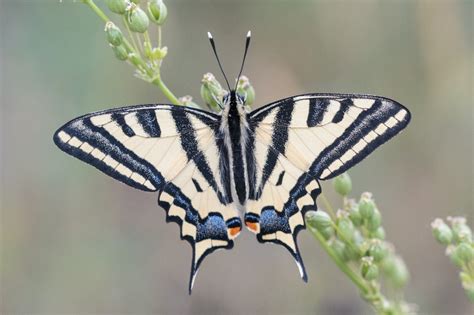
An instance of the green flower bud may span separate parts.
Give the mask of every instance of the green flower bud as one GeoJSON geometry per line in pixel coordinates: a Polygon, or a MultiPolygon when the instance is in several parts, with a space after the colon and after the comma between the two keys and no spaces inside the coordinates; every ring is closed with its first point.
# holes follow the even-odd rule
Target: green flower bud
{"type": "Polygon", "coordinates": [[[140,58],[137,54],[133,53],[130,53],[128,56],[129,61],[136,67],[139,68],[141,67],[141,63],[140,58]]]}
{"type": "Polygon", "coordinates": [[[351,198],[348,202],[349,206],[348,209],[350,221],[351,220],[355,226],[359,226],[362,225],[363,221],[362,217],[360,213],[358,204],[352,199],[351,198]]]}
{"type": "Polygon", "coordinates": [[[455,245],[448,245],[445,252],[446,256],[448,256],[453,264],[458,267],[462,267],[463,265],[463,261],[456,255],[454,255],[454,254],[456,247],[455,245]]]}
{"type": "Polygon", "coordinates": [[[341,240],[345,242],[350,242],[353,238],[354,233],[355,229],[354,226],[352,222],[348,217],[348,216],[347,212],[340,210],[339,210],[337,214],[338,218],[337,223],[337,231],[339,235],[341,240]]]}
{"type": "Polygon", "coordinates": [[[115,56],[120,60],[125,61],[123,60],[127,60],[128,56],[128,53],[126,49],[123,45],[117,46],[110,45],[110,46],[114,52],[115,56]]]}
{"type": "Polygon", "coordinates": [[[452,228],[454,239],[457,242],[465,241],[470,242],[472,242],[472,231],[466,223],[466,219],[463,217],[448,217],[447,220],[450,221],[452,228]]]}
{"type": "Polygon", "coordinates": [[[460,242],[455,248],[452,254],[455,258],[455,259],[460,261],[466,264],[470,263],[474,258],[474,250],[471,244],[469,244],[465,242],[460,242]]]}
{"type": "Polygon", "coordinates": [[[139,4],[140,0],[128,0],[136,4],[139,4]]]}
{"type": "Polygon", "coordinates": [[[346,254],[345,255],[346,246],[343,242],[337,239],[333,239],[330,243],[330,247],[332,248],[339,258],[346,262],[349,260],[346,254]]]}
{"type": "Polygon", "coordinates": [[[307,224],[314,228],[322,234],[327,241],[334,233],[334,230],[331,218],[330,217],[327,213],[321,210],[317,210],[319,211],[310,211],[306,213],[306,220],[307,224]]]}
{"type": "Polygon", "coordinates": [[[223,96],[227,93],[216,79],[212,73],[206,73],[203,77],[202,81],[201,90],[200,90],[202,98],[208,107],[213,110],[216,111],[220,110],[220,106],[222,103],[223,96]]]}
{"type": "Polygon", "coordinates": [[[379,273],[379,269],[377,265],[373,263],[373,257],[363,257],[361,260],[361,271],[360,271],[363,278],[369,281],[375,280],[378,277],[379,273]]]}
{"type": "Polygon", "coordinates": [[[114,12],[114,13],[122,15],[123,14],[126,12],[127,4],[128,6],[129,2],[128,0],[105,0],[106,4],[110,11],[114,12]]]}
{"type": "Polygon", "coordinates": [[[369,246],[368,253],[373,258],[376,263],[380,262],[387,256],[388,252],[387,245],[386,247],[385,243],[377,239],[372,239],[369,246]]]}
{"type": "Polygon", "coordinates": [[[105,26],[105,30],[108,42],[112,45],[114,46],[118,46],[122,44],[123,40],[123,36],[121,31],[120,30],[113,22],[109,21],[110,22],[107,22],[105,26]]]}
{"type": "Polygon", "coordinates": [[[409,273],[407,268],[404,262],[401,257],[394,255],[390,255],[384,259],[382,263],[382,267],[384,271],[387,276],[387,279],[394,288],[402,288],[407,282],[409,278],[409,273]]]}
{"type": "Polygon", "coordinates": [[[350,176],[346,173],[343,173],[335,178],[333,181],[334,188],[336,192],[342,196],[346,196],[349,195],[352,189],[352,184],[350,176]]]}
{"type": "Polygon", "coordinates": [[[236,92],[240,95],[244,97],[245,101],[245,104],[250,106],[254,103],[255,99],[255,91],[248,78],[247,77],[242,75],[238,80],[236,92]]]}
{"type": "Polygon", "coordinates": [[[474,302],[474,285],[470,285],[472,286],[466,286],[464,287],[466,294],[471,302],[474,302]]]}
{"type": "Polygon", "coordinates": [[[360,213],[364,219],[367,219],[372,216],[373,212],[374,212],[375,204],[372,197],[372,193],[366,192],[361,195],[361,198],[359,204],[359,209],[360,213]]]}
{"type": "Polygon", "coordinates": [[[461,271],[460,274],[459,274],[462,285],[469,299],[473,302],[474,302],[474,278],[473,278],[466,272],[461,271]]]}
{"type": "Polygon", "coordinates": [[[157,60],[162,60],[166,56],[168,52],[168,48],[165,46],[166,47],[158,48],[154,48],[152,52],[153,58],[157,60]]]}
{"type": "Polygon", "coordinates": [[[138,6],[134,3],[130,3],[127,8],[126,11],[126,20],[129,26],[131,31],[140,33],[144,33],[147,29],[149,25],[149,21],[148,17],[144,11],[138,6]]]}
{"type": "Polygon", "coordinates": [[[192,101],[192,97],[188,95],[184,96],[183,96],[178,99],[180,103],[181,104],[188,107],[196,108],[200,108],[199,105],[198,105],[192,101]]]}
{"type": "Polygon", "coordinates": [[[373,209],[373,214],[368,218],[366,224],[369,231],[373,232],[377,230],[380,227],[381,223],[381,215],[378,209],[376,208],[373,209]]]}
{"type": "Polygon", "coordinates": [[[165,22],[167,15],[167,8],[163,1],[161,0],[150,0],[148,3],[148,13],[150,17],[153,22],[159,25],[161,25],[165,22]]]}
{"type": "Polygon", "coordinates": [[[381,226],[377,228],[377,230],[372,233],[371,234],[372,237],[382,240],[384,240],[386,235],[385,232],[384,228],[381,226]]]}
{"type": "Polygon", "coordinates": [[[444,245],[450,245],[453,239],[453,234],[451,229],[442,219],[438,218],[431,223],[432,231],[434,236],[438,242],[444,245]]]}

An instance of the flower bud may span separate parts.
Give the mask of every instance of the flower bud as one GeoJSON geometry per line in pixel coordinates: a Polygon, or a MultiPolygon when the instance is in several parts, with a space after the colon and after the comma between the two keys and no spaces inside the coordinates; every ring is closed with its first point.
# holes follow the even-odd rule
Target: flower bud
{"type": "Polygon", "coordinates": [[[105,0],[106,4],[110,11],[111,11],[114,13],[119,14],[121,15],[125,13],[127,6],[129,2],[128,0],[105,0]]]}
{"type": "Polygon", "coordinates": [[[153,22],[159,25],[161,25],[165,22],[167,15],[167,8],[163,1],[161,0],[150,0],[148,3],[148,13],[150,17],[153,22]]]}
{"type": "Polygon", "coordinates": [[[350,242],[353,238],[354,233],[355,229],[354,226],[352,222],[348,217],[348,215],[346,211],[338,210],[337,215],[338,219],[337,220],[337,232],[342,240],[345,242],[350,242]]]}
{"type": "Polygon", "coordinates": [[[136,4],[139,4],[140,0],[128,0],[136,4]]]}
{"type": "Polygon", "coordinates": [[[349,217],[355,226],[359,226],[364,222],[360,213],[358,204],[352,199],[351,198],[348,202],[349,206],[348,207],[349,217]]]}
{"type": "Polygon", "coordinates": [[[384,228],[381,226],[377,228],[377,230],[372,233],[371,234],[372,237],[382,240],[384,240],[386,235],[385,232],[384,228]]]}
{"type": "Polygon", "coordinates": [[[345,250],[346,246],[343,242],[337,239],[333,239],[330,243],[330,246],[339,258],[346,262],[349,260],[347,255],[345,254],[345,250]]]}
{"type": "Polygon", "coordinates": [[[361,274],[363,278],[369,281],[375,280],[378,276],[379,275],[379,271],[378,267],[373,261],[373,257],[366,257],[368,256],[361,258],[361,274]]]}
{"type": "Polygon", "coordinates": [[[452,228],[454,239],[457,242],[465,241],[470,242],[472,242],[472,231],[466,223],[466,219],[463,217],[448,217],[447,220],[450,221],[452,228]]]}
{"type": "Polygon", "coordinates": [[[473,302],[474,302],[474,279],[466,272],[461,271],[460,274],[459,274],[462,285],[469,299],[473,302]]]}
{"type": "Polygon", "coordinates": [[[373,232],[377,230],[380,227],[381,223],[381,215],[378,209],[376,208],[373,209],[373,214],[368,218],[367,219],[367,224],[366,224],[369,231],[373,232]]]}
{"type": "Polygon", "coordinates": [[[148,17],[144,11],[138,6],[134,3],[130,3],[127,8],[126,11],[126,20],[129,26],[131,31],[140,33],[144,33],[147,29],[149,25],[149,21],[148,17]]]}
{"type": "Polygon", "coordinates": [[[442,219],[438,218],[431,223],[432,231],[434,236],[438,242],[444,245],[448,245],[451,244],[453,238],[453,234],[451,229],[442,219]]]}
{"type": "Polygon", "coordinates": [[[454,255],[454,254],[456,247],[455,245],[448,245],[445,252],[446,256],[448,256],[453,264],[458,267],[462,267],[463,265],[463,261],[456,255],[454,255]]]}
{"type": "Polygon", "coordinates": [[[469,244],[465,242],[461,242],[460,244],[456,246],[452,255],[456,257],[453,259],[455,259],[462,262],[466,264],[470,263],[474,258],[474,250],[471,244],[469,244]]]}
{"type": "Polygon", "coordinates": [[[162,60],[167,55],[168,49],[165,45],[164,47],[160,48],[154,48],[152,51],[153,58],[157,60],[162,60]]]}
{"type": "Polygon", "coordinates": [[[201,88],[200,93],[201,91],[201,96],[204,101],[209,108],[216,111],[220,110],[220,104],[222,103],[222,99],[226,92],[219,83],[216,79],[212,73],[207,73],[203,76],[201,88]]]}
{"type": "Polygon", "coordinates": [[[238,80],[236,92],[240,95],[244,97],[245,101],[245,105],[249,105],[250,106],[254,103],[255,99],[255,91],[248,78],[248,77],[242,75],[238,80]]]}
{"type": "Polygon", "coordinates": [[[364,219],[368,219],[373,214],[375,206],[375,204],[372,197],[372,193],[366,192],[361,195],[361,198],[359,204],[359,209],[360,213],[364,219]]]}
{"type": "Polygon", "coordinates": [[[407,282],[409,278],[409,273],[407,268],[404,262],[401,257],[394,255],[390,255],[384,259],[382,263],[382,267],[387,276],[387,278],[391,285],[396,288],[402,288],[407,282]]]}
{"type": "Polygon", "coordinates": [[[105,30],[108,42],[112,45],[114,46],[118,46],[122,44],[123,40],[123,36],[121,31],[120,30],[113,22],[109,21],[110,22],[107,22],[105,26],[105,30]]]}
{"type": "Polygon", "coordinates": [[[185,95],[187,96],[183,96],[178,99],[180,103],[181,104],[188,107],[196,108],[200,108],[199,105],[198,105],[192,101],[192,97],[189,95],[185,95]]]}
{"type": "Polygon", "coordinates": [[[352,189],[352,184],[350,176],[346,173],[343,173],[335,178],[333,182],[334,188],[336,192],[342,196],[346,196],[349,195],[352,189]]]}
{"type": "Polygon", "coordinates": [[[127,60],[128,56],[128,53],[126,49],[123,45],[117,46],[110,45],[110,46],[114,52],[115,56],[120,60],[125,61],[123,60],[127,60]]]}
{"type": "Polygon", "coordinates": [[[329,215],[325,212],[321,210],[316,211],[310,211],[306,213],[306,221],[310,226],[314,228],[323,235],[326,240],[327,240],[334,234],[334,230],[332,221],[329,215]]]}
{"type": "Polygon", "coordinates": [[[377,239],[372,239],[369,246],[368,253],[371,257],[375,260],[373,261],[377,263],[381,261],[387,256],[388,252],[388,250],[384,242],[381,241],[377,239]]]}
{"type": "Polygon", "coordinates": [[[133,53],[130,53],[128,56],[129,61],[136,67],[139,68],[141,67],[141,63],[140,58],[137,54],[133,53]]]}

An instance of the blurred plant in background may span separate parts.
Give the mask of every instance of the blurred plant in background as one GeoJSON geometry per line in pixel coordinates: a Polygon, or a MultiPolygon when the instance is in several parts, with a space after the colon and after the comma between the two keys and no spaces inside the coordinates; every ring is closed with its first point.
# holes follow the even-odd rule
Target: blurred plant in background
{"type": "Polygon", "coordinates": [[[474,245],[472,235],[472,231],[466,223],[466,219],[463,217],[448,217],[447,220],[450,224],[450,226],[441,219],[439,218],[435,219],[431,224],[434,237],[441,244],[447,246],[446,250],[446,254],[454,264],[461,269],[459,276],[463,287],[467,295],[472,302],[474,302],[474,245]]]}
{"type": "Polygon", "coordinates": [[[318,241],[330,257],[358,288],[363,299],[372,305],[377,314],[389,315],[402,314],[415,314],[415,306],[404,301],[403,290],[409,279],[409,272],[402,258],[397,254],[393,245],[385,239],[385,232],[383,227],[381,214],[375,203],[371,193],[367,192],[363,193],[358,201],[348,198],[352,188],[352,183],[348,174],[344,173],[334,179],[333,184],[335,191],[344,198],[342,208],[335,211],[324,195],[319,195],[328,212],[321,210],[306,213],[306,222],[309,230],[318,241]],[[390,297],[382,294],[382,281],[387,292],[391,292],[390,297]]]}

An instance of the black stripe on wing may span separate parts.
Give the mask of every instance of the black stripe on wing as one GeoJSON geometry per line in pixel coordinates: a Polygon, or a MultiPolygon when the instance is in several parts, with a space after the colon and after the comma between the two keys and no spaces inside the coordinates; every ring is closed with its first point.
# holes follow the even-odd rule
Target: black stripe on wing
{"type": "Polygon", "coordinates": [[[95,167],[114,178],[123,182],[135,188],[147,191],[155,191],[164,185],[164,178],[155,168],[155,167],[128,149],[102,128],[96,126],[90,121],[90,117],[79,119],[65,125],[56,132],[53,138],[56,145],[65,152],[95,167]],[[136,173],[140,175],[152,185],[141,184],[133,180],[126,174],[120,173],[117,169],[118,165],[122,165],[132,172],[136,173]],[[84,151],[84,145],[88,145],[92,147],[92,151],[84,151]],[[63,138],[64,134],[70,137],[69,141],[65,142],[63,138]],[[94,155],[93,152],[101,152],[100,156],[102,159],[94,155]],[[78,141],[83,142],[77,146],[72,143],[78,141]],[[110,163],[105,162],[110,161],[110,163]]]}

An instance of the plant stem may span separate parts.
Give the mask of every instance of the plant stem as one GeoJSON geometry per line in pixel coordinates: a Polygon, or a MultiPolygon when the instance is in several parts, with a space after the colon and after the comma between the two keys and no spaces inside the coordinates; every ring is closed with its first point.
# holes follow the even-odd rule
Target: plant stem
{"type": "Polygon", "coordinates": [[[83,2],[84,3],[90,7],[104,22],[108,22],[110,20],[100,8],[95,4],[93,0],[82,0],[83,2]]]}
{"type": "Polygon", "coordinates": [[[178,99],[169,89],[161,79],[159,75],[158,77],[154,79],[151,83],[158,86],[162,92],[165,96],[169,100],[175,105],[181,105],[180,101],[178,99]]]}
{"type": "Polygon", "coordinates": [[[340,270],[344,272],[359,289],[364,295],[370,294],[370,288],[366,285],[365,281],[360,277],[346,264],[341,260],[329,245],[324,238],[320,232],[308,225],[308,229],[319,242],[323,248],[326,252],[336,264],[340,270]]]}
{"type": "Polygon", "coordinates": [[[332,206],[328,200],[322,192],[320,195],[323,202],[327,210],[333,219],[337,218],[336,217],[336,214],[332,206]]]}

